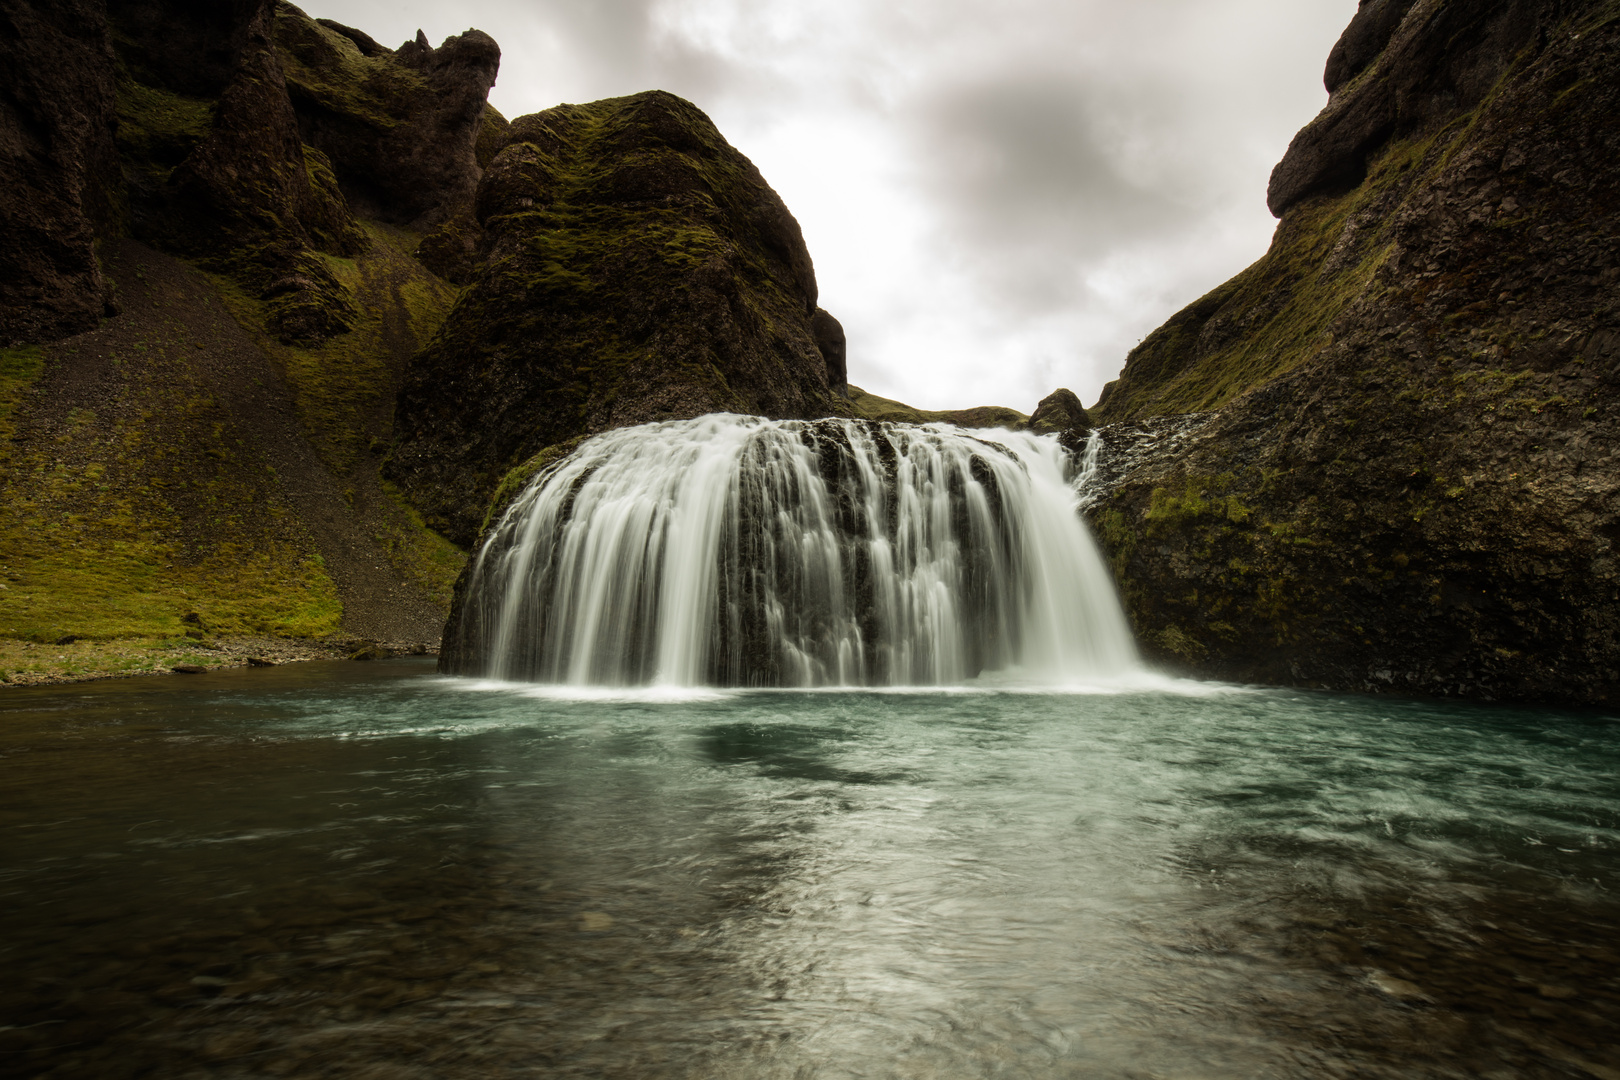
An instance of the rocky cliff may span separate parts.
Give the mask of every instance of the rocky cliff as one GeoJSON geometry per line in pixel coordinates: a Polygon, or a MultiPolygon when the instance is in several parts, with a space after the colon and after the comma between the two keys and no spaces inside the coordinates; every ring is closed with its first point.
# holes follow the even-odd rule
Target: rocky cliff
{"type": "Polygon", "coordinates": [[[694,105],[667,93],[652,92],[585,105],[564,105],[512,121],[477,189],[474,220],[477,259],[470,283],[432,343],[414,359],[397,405],[398,442],[388,470],[434,527],[461,544],[472,544],[502,478],[548,449],[576,437],[626,425],[727,411],[794,419],[850,413],[841,393],[843,330],[818,308],[814,269],[796,221],[754,168],[694,105]],[[835,356],[830,365],[818,340],[835,356]]]}
{"type": "Polygon", "coordinates": [[[204,4],[189,0],[0,0],[0,182],[6,187],[0,272],[0,677],[137,669],[163,658],[223,661],[235,641],[262,651],[277,637],[431,645],[437,638],[463,554],[431,530],[377,471],[393,437],[393,404],[408,359],[432,337],[457,291],[416,255],[441,225],[469,215],[481,171],[479,141],[502,123],[484,101],[500,56],[489,37],[472,30],[433,48],[419,38],[396,50],[272,0],[204,4]]]}
{"type": "Polygon", "coordinates": [[[727,409],[783,417],[850,415],[842,326],[818,306],[814,270],[796,221],[754,168],[692,104],[662,92],[551,110],[509,122],[486,103],[501,50],[476,29],[433,46],[421,35],[391,50],[361,31],[274,0],[0,0],[0,184],[5,184],[0,272],[0,548],[0,672],[139,665],[141,649],[284,636],[432,643],[444,621],[454,577],[472,541],[503,478],[509,487],[576,437],[613,427],[727,409]],[[50,645],[56,664],[19,653],[50,645]]]}
{"type": "Polygon", "coordinates": [[[1328,61],[1328,107],[1296,137],[1272,177],[1268,199],[1281,220],[1267,255],[1144,339],[1091,414],[1104,428],[1107,495],[1092,511],[1141,637],[1159,657],[1204,674],[1262,682],[1581,703],[1612,703],[1620,692],[1620,460],[1620,219],[1620,4],[1524,0],[1366,0],[1328,61]]]}

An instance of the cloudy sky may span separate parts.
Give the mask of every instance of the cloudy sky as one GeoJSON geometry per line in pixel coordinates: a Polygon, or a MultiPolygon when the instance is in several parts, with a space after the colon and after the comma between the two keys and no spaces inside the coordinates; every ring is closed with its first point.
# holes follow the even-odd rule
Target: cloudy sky
{"type": "Polygon", "coordinates": [[[1293,134],[1326,103],[1320,75],[1329,49],[1357,7],[1354,0],[468,0],[300,0],[307,12],[359,27],[387,45],[405,41],[420,27],[434,43],[473,24],[497,38],[504,56],[491,101],[509,118],[555,105],[661,88],[695,101],[760,169],[799,219],[816,265],[822,302],[847,328],[851,382],[927,409],[1003,403],[1027,412],[1050,389],[1067,385],[1090,405],[1138,340],[1174,312],[1260,256],[1275,225],[1264,205],[1265,180],[1293,134]]]}

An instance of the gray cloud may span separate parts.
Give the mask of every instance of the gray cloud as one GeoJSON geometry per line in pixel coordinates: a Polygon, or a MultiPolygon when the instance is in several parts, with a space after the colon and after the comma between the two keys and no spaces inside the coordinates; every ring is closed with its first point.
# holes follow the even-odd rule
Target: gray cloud
{"type": "Polygon", "coordinates": [[[475,24],[502,43],[504,64],[492,99],[509,117],[549,106],[659,87],[693,99],[755,161],[799,217],[817,264],[823,299],[850,331],[850,378],[871,390],[933,408],[998,402],[1027,409],[1054,385],[1067,384],[1091,402],[1137,340],[1174,311],[1261,255],[1273,224],[1263,205],[1266,176],[1291,136],[1325,101],[1319,74],[1332,42],[1356,9],[1356,0],[930,0],[904,5],[838,0],[474,0],[453,9],[420,0],[310,0],[311,11],[362,27],[381,40],[405,40],[420,26],[435,40],[475,24]]]}

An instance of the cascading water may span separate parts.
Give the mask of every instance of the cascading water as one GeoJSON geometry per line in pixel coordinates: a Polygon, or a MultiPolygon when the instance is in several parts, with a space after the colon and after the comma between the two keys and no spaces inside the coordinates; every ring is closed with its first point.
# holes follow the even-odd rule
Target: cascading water
{"type": "Polygon", "coordinates": [[[995,670],[1043,683],[1110,678],[1137,669],[1137,654],[1108,571],[1082,521],[1063,450],[1053,437],[839,420],[785,421],[723,414],[612,431],[594,438],[537,478],[510,504],[477,555],[445,656],[447,670],[496,678],[581,685],[867,686],[952,684],[995,670]]]}

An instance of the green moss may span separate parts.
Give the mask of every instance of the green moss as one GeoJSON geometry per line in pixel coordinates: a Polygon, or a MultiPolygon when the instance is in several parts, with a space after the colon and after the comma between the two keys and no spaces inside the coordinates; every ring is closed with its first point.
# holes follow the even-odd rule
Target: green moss
{"type": "Polygon", "coordinates": [[[1290,209],[1278,227],[1269,251],[1258,262],[1185,309],[1131,351],[1120,382],[1102,405],[1096,419],[1106,423],[1134,417],[1212,410],[1305,364],[1331,343],[1330,326],[1352,303],[1378,292],[1378,273],[1393,252],[1390,216],[1375,211],[1387,198],[1443,168],[1449,154],[1461,145],[1466,122],[1460,121],[1441,131],[1390,143],[1369,164],[1368,178],[1355,191],[1343,197],[1310,199],[1290,209]]]}
{"type": "Polygon", "coordinates": [[[1152,644],[1190,664],[1196,664],[1207,657],[1209,650],[1194,637],[1175,624],[1161,629],[1149,631],[1147,635],[1152,644]]]}
{"type": "Polygon", "coordinates": [[[120,151],[134,166],[156,169],[165,174],[207,138],[212,129],[214,104],[211,100],[192,98],[137,82],[122,70],[116,86],[117,143],[120,151]]]}
{"type": "Polygon", "coordinates": [[[23,346],[0,350],[0,463],[9,452],[12,437],[15,433],[13,418],[25,394],[43,371],[45,360],[43,351],[38,346],[23,346]]]}
{"type": "Polygon", "coordinates": [[[1225,521],[1241,525],[1250,521],[1253,512],[1238,495],[1228,493],[1237,479],[1230,472],[1215,477],[1189,478],[1180,493],[1164,487],[1154,487],[1150,497],[1150,507],[1146,514],[1149,535],[1156,538],[1180,532],[1189,524],[1208,518],[1204,523],[1225,521]]]}
{"type": "Polygon", "coordinates": [[[383,488],[395,511],[375,540],[388,554],[391,564],[402,576],[416,583],[430,600],[446,612],[450,609],[455,583],[467,560],[466,553],[426,525],[422,518],[393,485],[384,483],[383,488]]]}
{"type": "Polygon", "coordinates": [[[312,345],[291,345],[278,341],[268,326],[276,315],[274,303],[255,300],[228,278],[215,277],[215,285],[227,307],[273,359],[294,395],[307,436],[334,473],[347,474],[371,452],[373,439],[388,435],[377,427],[379,414],[385,417],[395,392],[400,362],[432,337],[454,302],[456,290],[426,271],[406,253],[408,241],[395,236],[403,231],[365,222],[369,247],[355,259],[321,256],[324,268],[355,300],[355,322],[349,333],[312,345]]]}
{"type": "Polygon", "coordinates": [[[507,472],[497,486],[479,531],[481,536],[503,512],[512,499],[517,495],[538,475],[552,466],[558,464],[581,445],[585,440],[586,436],[580,436],[562,443],[547,447],[507,472]]]}
{"type": "MultiPolygon", "coordinates": [[[[130,370],[102,388],[106,409],[74,411],[41,431],[53,437],[16,445],[0,479],[0,637],[52,642],[68,636],[104,640],[182,635],[181,616],[196,610],[216,633],[322,636],[338,630],[341,611],[335,587],[317,559],[287,539],[277,524],[288,512],[272,486],[242,455],[243,440],[216,401],[196,389],[200,381],[190,367],[196,347],[177,329],[145,342],[127,361],[130,370]]],[[[38,358],[26,358],[21,377],[38,370],[38,358]]]]}
{"type": "Polygon", "coordinates": [[[425,78],[386,55],[367,58],[350,39],[325,28],[290,5],[278,5],[275,30],[279,54],[290,92],[304,111],[321,111],[347,118],[384,130],[398,126],[409,114],[409,103],[418,96],[430,92],[425,78]]]}

